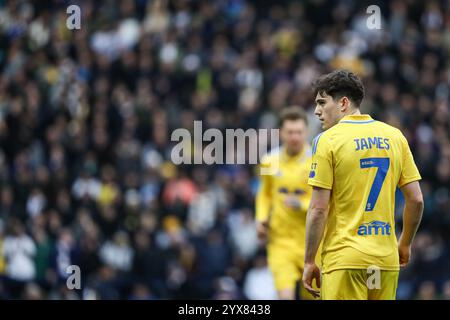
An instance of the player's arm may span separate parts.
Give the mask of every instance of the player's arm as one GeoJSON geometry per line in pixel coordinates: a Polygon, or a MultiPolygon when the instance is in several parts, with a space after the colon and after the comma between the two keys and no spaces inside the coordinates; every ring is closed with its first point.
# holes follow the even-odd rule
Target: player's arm
{"type": "Polygon", "coordinates": [[[402,267],[406,266],[409,261],[411,250],[411,246],[415,235],[421,221],[424,205],[423,198],[418,180],[402,186],[401,190],[405,198],[405,208],[403,214],[403,229],[399,241],[400,266],[402,267]]]}
{"type": "Polygon", "coordinates": [[[305,263],[310,264],[315,263],[315,260],[318,249],[322,240],[328,216],[328,209],[331,191],[327,189],[317,187],[313,187],[312,196],[308,213],[306,219],[306,231],[305,254],[305,263]]]}
{"type": "Polygon", "coordinates": [[[315,262],[315,258],[322,239],[327,221],[329,204],[333,182],[332,148],[327,139],[320,139],[320,135],[314,140],[313,147],[313,154],[311,170],[308,182],[313,188],[311,200],[306,220],[305,262],[303,277],[303,285],[313,296],[318,297],[320,293],[312,287],[312,280],[316,279],[317,288],[320,288],[320,271],[315,262]]]}
{"type": "MultiPolygon", "coordinates": [[[[260,186],[256,198],[256,220],[258,236],[263,241],[267,235],[269,217],[272,206],[271,181],[271,176],[263,173],[260,177],[260,186]]],[[[261,165],[263,167],[267,165],[263,162],[261,165]]]]}
{"type": "Polygon", "coordinates": [[[320,139],[320,135],[314,140],[313,147],[313,155],[311,169],[308,182],[313,188],[308,212],[306,220],[306,241],[305,264],[314,263],[316,254],[322,239],[328,215],[328,209],[333,181],[332,148],[330,144],[326,138],[320,139]]]}
{"type": "Polygon", "coordinates": [[[398,249],[399,249],[400,266],[403,267],[407,265],[409,261],[411,253],[411,246],[415,235],[419,226],[422,216],[424,205],[423,197],[418,180],[422,179],[416,166],[406,138],[402,135],[403,158],[402,171],[400,176],[399,185],[405,199],[405,206],[403,214],[403,228],[402,233],[399,239],[398,249]]]}
{"type": "Polygon", "coordinates": [[[319,292],[312,287],[312,280],[316,279],[317,288],[320,288],[320,271],[315,262],[316,255],[319,247],[322,240],[328,216],[328,208],[331,192],[330,190],[318,187],[313,187],[312,196],[308,213],[306,219],[306,230],[305,253],[305,262],[303,280],[304,287],[315,297],[319,296],[319,292]]]}

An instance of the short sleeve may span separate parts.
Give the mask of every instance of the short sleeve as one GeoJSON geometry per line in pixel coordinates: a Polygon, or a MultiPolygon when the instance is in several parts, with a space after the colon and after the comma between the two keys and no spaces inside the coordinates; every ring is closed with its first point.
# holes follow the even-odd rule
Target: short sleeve
{"type": "Polygon", "coordinates": [[[312,158],[311,170],[309,176],[308,184],[312,186],[318,187],[326,189],[332,189],[333,181],[332,149],[327,139],[320,134],[314,139],[312,153],[313,153],[312,158]]]}
{"type": "Polygon", "coordinates": [[[401,133],[402,153],[403,160],[402,167],[400,177],[398,184],[399,188],[411,182],[420,180],[421,178],[420,174],[414,161],[413,156],[410,149],[406,138],[401,133]]]}

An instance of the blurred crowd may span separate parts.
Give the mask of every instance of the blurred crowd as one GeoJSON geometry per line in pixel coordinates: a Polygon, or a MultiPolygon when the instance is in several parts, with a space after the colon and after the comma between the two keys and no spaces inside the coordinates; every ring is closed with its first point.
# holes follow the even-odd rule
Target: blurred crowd
{"type": "MultiPolygon", "coordinates": [[[[319,131],[310,84],[317,76],[336,68],[348,68],[360,74],[367,89],[362,111],[399,128],[406,135],[423,178],[421,184],[426,202],[423,222],[416,238],[411,264],[400,274],[398,299],[450,299],[450,1],[358,1],[344,0],[334,1],[166,0],[76,1],[0,0],[0,298],[7,299],[271,299],[276,297],[263,245],[258,242],[254,222],[254,199],[258,184],[258,171],[252,165],[173,165],[171,133],[178,128],[193,130],[194,120],[201,120],[204,128],[276,128],[278,111],[288,105],[301,105],[310,117],[310,141],[319,131]],[[81,8],[81,30],[68,30],[66,8],[74,3],[81,8]],[[366,8],[373,3],[380,7],[381,29],[368,29],[366,8]],[[66,268],[77,264],[81,273],[81,289],[69,290],[65,281],[74,274],[66,268]]],[[[397,230],[401,227],[403,197],[397,194],[397,230]]]]}

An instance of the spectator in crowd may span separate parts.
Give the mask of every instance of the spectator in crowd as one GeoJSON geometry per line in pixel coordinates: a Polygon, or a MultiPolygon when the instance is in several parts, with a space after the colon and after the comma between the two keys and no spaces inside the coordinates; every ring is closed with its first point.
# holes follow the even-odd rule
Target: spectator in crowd
{"type": "Polygon", "coordinates": [[[450,282],[448,279],[445,283],[444,281],[442,292],[443,292],[442,297],[443,300],[450,300],[450,282]]]}
{"type": "Polygon", "coordinates": [[[11,292],[20,293],[27,282],[31,281],[35,278],[36,274],[34,259],[36,252],[36,247],[32,238],[25,232],[25,228],[19,220],[10,220],[10,232],[5,237],[3,243],[3,253],[6,264],[6,272],[5,272],[8,282],[8,286],[11,290],[11,292]]]}
{"type": "Polygon", "coordinates": [[[277,294],[271,273],[267,265],[266,256],[261,254],[255,256],[254,265],[248,272],[246,276],[244,284],[243,291],[247,299],[254,300],[273,300],[277,299],[277,294]]]}

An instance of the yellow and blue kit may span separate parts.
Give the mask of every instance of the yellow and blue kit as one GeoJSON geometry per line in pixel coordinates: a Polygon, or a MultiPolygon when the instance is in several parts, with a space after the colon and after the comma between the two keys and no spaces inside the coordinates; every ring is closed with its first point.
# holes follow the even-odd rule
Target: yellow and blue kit
{"type": "Polygon", "coordinates": [[[312,147],[313,158],[308,183],[313,186],[331,190],[327,228],[324,236],[322,252],[322,272],[323,284],[321,290],[323,299],[368,299],[372,293],[363,285],[358,292],[356,282],[361,279],[361,272],[371,266],[377,266],[385,276],[392,280],[387,282],[382,278],[381,282],[390,284],[384,286],[385,294],[374,294],[379,299],[395,299],[399,265],[394,213],[396,188],[421,179],[406,139],[398,129],[379,121],[375,121],[368,115],[350,115],[343,118],[339,123],[317,136],[312,147]]]}
{"type": "MultiPolygon", "coordinates": [[[[268,263],[273,275],[277,290],[294,289],[297,280],[301,280],[304,265],[305,245],[305,225],[307,211],[311,200],[312,188],[308,184],[308,176],[311,165],[311,149],[309,145],[305,145],[302,151],[294,156],[289,156],[283,146],[279,147],[263,157],[260,166],[269,174],[261,175],[260,186],[256,200],[256,220],[261,221],[269,221],[269,231],[267,248],[268,254],[268,263]],[[300,201],[301,207],[297,209],[286,205],[290,198],[294,198],[300,201]]],[[[302,289],[300,297],[312,299],[311,295],[302,289]]]]}

